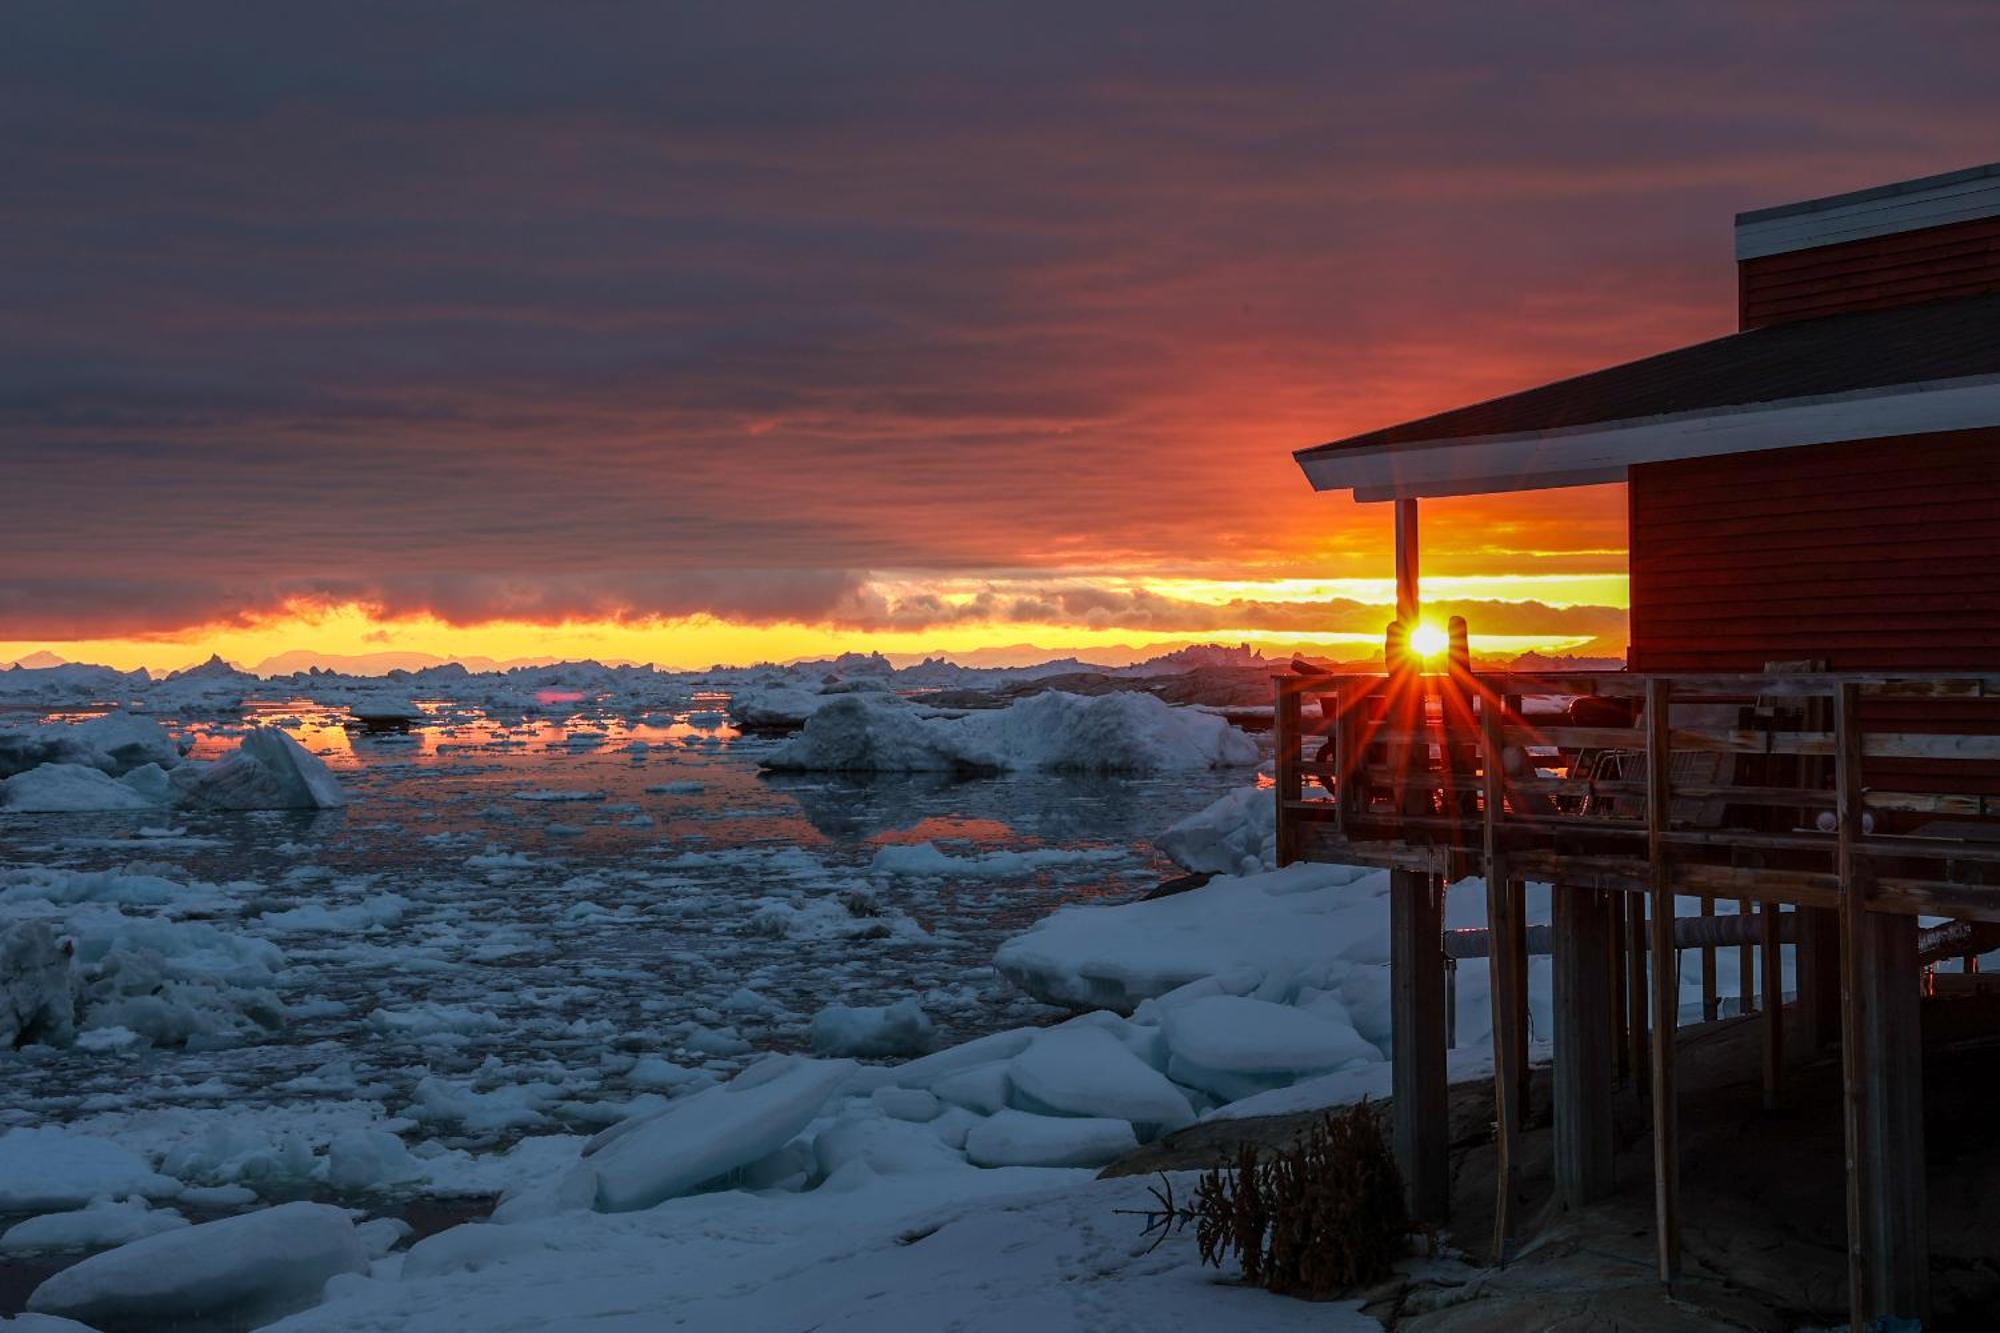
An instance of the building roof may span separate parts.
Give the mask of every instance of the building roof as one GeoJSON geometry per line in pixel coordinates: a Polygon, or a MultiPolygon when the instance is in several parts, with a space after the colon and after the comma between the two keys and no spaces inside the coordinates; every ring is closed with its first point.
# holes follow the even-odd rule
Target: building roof
{"type": "Polygon", "coordinates": [[[1358,499],[1530,489],[1620,480],[1630,464],[1673,458],[2000,424],[2000,293],[1794,322],[1746,331],[1492,400],[1298,451],[1295,455],[1318,490],[1354,489],[1358,499]]]}
{"type": "Polygon", "coordinates": [[[2000,215],[2000,162],[1737,214],[1735,222],[1736,258],[1744,260],[2000,215]]]}

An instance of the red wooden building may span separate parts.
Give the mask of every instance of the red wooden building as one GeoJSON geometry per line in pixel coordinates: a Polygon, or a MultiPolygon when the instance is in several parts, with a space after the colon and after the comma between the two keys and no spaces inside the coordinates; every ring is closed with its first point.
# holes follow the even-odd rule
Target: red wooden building
{"type": "MultiPolygon", "coordinates": [[[[1558,1191],[1580,1202],[1603,1190],[1603,1048],[1647,1028],[1646,960],[1673,951],[1673,893],[1760,903],[1767,975],[1781,938],[1798,941],[1799,999],[1842,1044],[1848,1099],[1853,1317],[1926,1314],[1918,914],[2000,922],[2000,168],[1999,164],[1739,215],[1736,226],[1741,331],[1726,337],[1298,452],[1314,488],[1397,505],[1399,623],[1417,615],[1419,499],[1624,481],[1630,501],[1630,641],[1627,673],[1533,680],[1391,659],[1384,677],[1298,675],[1280,680],[1280,835],[1287,857],[1375,862],[1398,870],[1397,1136],[1419,1213],[1442,1208],[1442,1075],[1432,937],[1447,884],[1484,869],[1492,914],[1498,1107],[1507,1134],[1509,1083],[1518,1097],[1522,1015],[1504,981],[1521,877],[1556,885],[1558,1191]],[[1529,717],[1520,701],[1551,694],[1599,697],[1565,717],[1529,717]],[[1603,991],[1632,982],[1603,1022],[1603,991]]],[[[1662,1277],[1679,1275],[1671,1021],[1649,1032],[1662,1277]]],[[[1783,994],[1767,985],[1768,1078],[1782,1074],[1783,994]]],[[[1676,980],[1652,968],[1651,1014],[1678,1013],[1676,980]]]]}

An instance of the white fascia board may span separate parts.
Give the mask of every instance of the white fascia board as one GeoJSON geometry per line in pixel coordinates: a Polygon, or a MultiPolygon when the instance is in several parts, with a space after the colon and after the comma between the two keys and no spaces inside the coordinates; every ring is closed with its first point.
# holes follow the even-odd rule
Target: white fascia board
{"type": "Polygon", "coordinates": [[[1940,179],[1937,184],[1924,188],[1862,193],[1845,203],[1839,198],[1791,209],[1739,216],[1735,229],[1736,257],[1739,261],[2000,215],[2000,173],[1989,167],[1940,179]]]}
{"type": "Polygon", "coordinates": [[[1873,438],[2000,426],[2000,376],[1981,376],[1597,424],[1561,430],[1396,444],[1335,451],[1298,461],[1316,491],[1352,490],[1360,501],[1508,492],[1623,481],[1630,466],[1649,463],[1873,438]]]}

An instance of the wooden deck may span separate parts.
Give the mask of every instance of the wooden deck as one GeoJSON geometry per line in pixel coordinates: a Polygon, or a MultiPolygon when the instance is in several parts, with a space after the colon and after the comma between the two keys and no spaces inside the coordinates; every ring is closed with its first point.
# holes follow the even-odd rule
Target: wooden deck
{"type": "MultiPolygon", "coordinates": [[[[1505,1256],[1512,1185],[1509,1145],[1518,1135],[1525,1077],[1526,959],[1523,882],[1554,885],[1555,1164],[1558,1196],[1582,1204],[1610,1190],[1609,1095],[1618,1068],[1648,1088],[1655,1135],[1656,1216],[1661,1280],[1675,1283],[1680,1267],[1673,1025],[1680,1020],[1678,969],[1648,963],[1677,957],[1674,897],[1729,901],[1756,915],[1762,992],[1743,995],[1764,1012],[1766,1102],[1785,1095],[1780,941],[1795,941],[1798,1024],[1805,1046],[1841,1045],[1846,1102],[1850,1264],[1855,1327],[1885,1314],[1921,1316],[1927,1300],[1919,1009],[1926,958],[1918,952],[1919,915],[1968,923],[1966,954],[1989,944],[1984,927],[2000,922],[2000,675],[1712,674],[1480,674],[1462,668],[1434,673],[1281,676],[1275,680],[1279,857],[1390,868],[1397,1141],[1416,1214],[1441,1221],[1447,1193],[1443,1099],[1442,898],[1451,882],[1483,876],[1490,926],[1499,1157],[1493,1253],[1505,1256]]],[[[1705,947],[1704,1016],[1715,1013],[1712,944],[1705,947]]]]}

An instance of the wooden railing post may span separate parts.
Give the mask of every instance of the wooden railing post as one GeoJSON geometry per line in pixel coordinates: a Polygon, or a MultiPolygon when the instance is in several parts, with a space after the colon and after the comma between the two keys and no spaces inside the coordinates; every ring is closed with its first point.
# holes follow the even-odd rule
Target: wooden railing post
{"type": "Polygon", "coordinates": [[[1681,1255],[1678,1178],[1677,1107],[1675,1083],[1675,1039],[1679,1001],[1674,939],[1675,901],[1665,836],[1670,824],[1672,735],[1670,723],[1671,689],[1668,681],[1655,676],[1646,682],[1647,786],[1648,853],[1652,872],[1650,954],[1652,987],[1651,1067],[1658,1260],[1661,1281],[1671,1286],[1680,1279],[1681,1255]]]}
{"type": "Polygon", "coordinates": [[[1286,679],[1278,684],[1274,725],[1276,749],[1275,791],[1277,828],[1276,860],[1279,866],[1289,865],[1299,859],[1297,819],[1291,807],[1303,799],[1301,776],[1304,740],[1303,725],[1302,682],[1286,679]]]}
{"type": "Polygon", "coordinates": [[[1479,699],[1480,721],[1479,763],[1482,776],[1484,869],[1489,932],[1488,962],[1493,1034],[1495,1119],[1497,1128],[1497,1155],[1492,1256],[1495,1265],[1505,1264],[1522,1110],[1523,1069],[1517,1067],[1524,1049],[1522,1029],[1526,1013],[1519,1006],[1523,990],[1517,975],[1526,925],[1518,916],[1519,901],[1508,878],[1500,827],[1504,811],[1503,727],[1499,698],[1488,693],[1479,699]]]}

